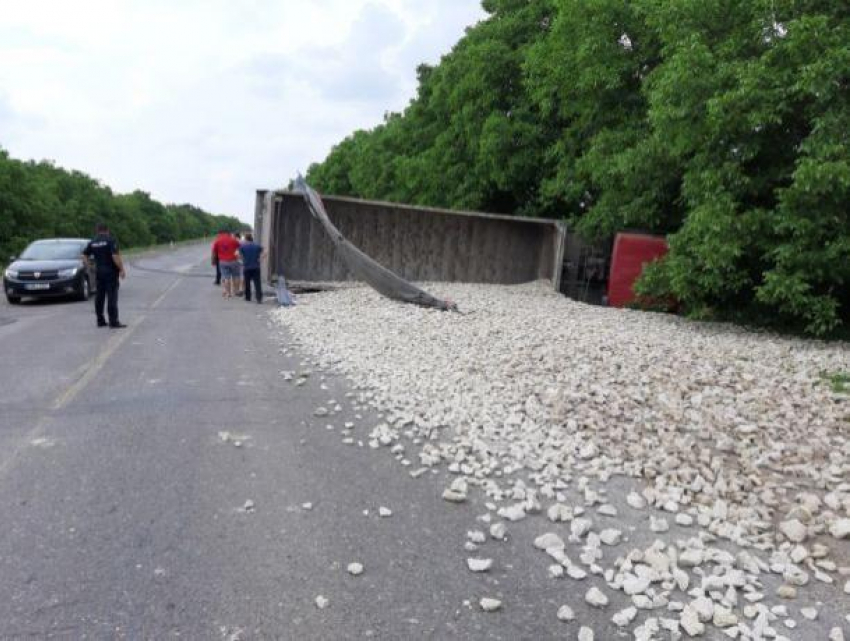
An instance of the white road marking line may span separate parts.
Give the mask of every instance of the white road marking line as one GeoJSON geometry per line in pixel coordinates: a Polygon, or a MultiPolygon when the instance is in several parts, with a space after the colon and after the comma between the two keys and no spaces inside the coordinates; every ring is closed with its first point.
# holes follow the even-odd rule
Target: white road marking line
{"type": "MultiPolygon", "coordinates": [[[[33,428],[24,434],[19,444],[7,449],[8,455],[5,460],[0,460],[0,476],[9,471],[22,452],[28,447],[35,445],[32,441],[38,441],[45,429],[52,419],[54,412],[64,407],[80,394],[103,367],[107,360],[129,337],[133,335],[140,324],[147,318],[146,314],[139,317],[135,323],[110,339],[106,348],[99,353],[95,358],[78,368],[75,372],[83,372],[81,376],[54,401],[47,412],[38,417],[33,428]]],[[[151,305],[151,309],[156,308],[177,285],[185,279],[181,276],[171,283],[151,305]]]]}
{"type": "Polygon", "coordinates": [[[110,339],[107,343],[106,347],[93,359],[88,363],[85,373],[60,395],[54,402],[51,409],[55,410],[59,410],[73,400],[91,381],[103,367],[110,356],[134,333],[136,329],[145,317],[143,315],[135,324],[110,339]]]}
{"type": "MultiPolygon", "coordinates": [[[[106,347],[87,365],[85,373],[62,394],[55,401],[52,406],[52,410],[59,410],[77,397],[81,392],[101,370],[107,361],[124,342],[134,334],[136,330],[148,316],[144,314],[138,318],[134,324],[109,340],[106,347]]],[[[160,295],[151,306],[151,309],[156,309],[166,297],[184,278],[180,277],[174,280],[160,295]]]]}
{"type": "Polygon", "coordinates": [[[151,306],[151,309],[156,309],[162,302],[165,298],[177,285],[183,281],[183,277],[178,278],[170,284],[154,302],[151,306]]]}

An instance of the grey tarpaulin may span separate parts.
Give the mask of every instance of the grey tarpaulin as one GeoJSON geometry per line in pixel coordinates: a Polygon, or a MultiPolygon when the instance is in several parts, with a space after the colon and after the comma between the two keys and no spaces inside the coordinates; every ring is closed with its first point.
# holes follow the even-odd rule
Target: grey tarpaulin
{"type": "Polygon", "coordinates": [[[288,290],[284,276],[280,273],[278,276],[276,288],[276,295],[279,305],[285,307],[295,306],[295,301],[292,293],[288,290]]]}
{"type": "Polygon", "coordinates": [[[352,273],[386,297],[404,302],[445,310],[457,310],[454,302],[438,299],[400,277],[371,258],[346,239],[330,220],[319,196],[300,175],[295,182],[295,189],[303,193],[311,214],[321,223],[346,265],[352,273]]]}

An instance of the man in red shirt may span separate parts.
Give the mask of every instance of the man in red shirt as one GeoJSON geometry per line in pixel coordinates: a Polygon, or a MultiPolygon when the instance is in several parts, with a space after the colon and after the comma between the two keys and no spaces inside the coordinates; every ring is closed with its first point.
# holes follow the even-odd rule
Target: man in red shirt
{"type": "Polygon", "coordinates": [[[240,247],[240,243],[231,234],[224,230],[220,230],[212,246],[211,262],[214,266],[217,258],[222,276],[223,297],[229,298],[235,294],[236,283],[235,281],[238,276],[239,266],[237,252],[240,247]]]}

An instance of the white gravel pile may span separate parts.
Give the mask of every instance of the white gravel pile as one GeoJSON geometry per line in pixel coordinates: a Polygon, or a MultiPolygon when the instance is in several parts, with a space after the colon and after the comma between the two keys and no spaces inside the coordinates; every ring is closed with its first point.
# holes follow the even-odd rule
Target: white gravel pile
{"type": "MultiPolygon", "coordinates": [[[[824,376],[850,370],[849,346],[780,338],[717,325],[696,324],[669,316],[587,306],[554,294],[546,283],[518,286],[428,285],[430,292],[459,302],[461,315],[396,304],[363,287],[301,297],[298,308],[274,311],[275,318],[319,366],[347,374],[358,391],[356,402],[377,408],[386,418],[370,432],[371,447],[387,446],[401,460],[420,468],[444,465],[457,476],[443,498],[462,503],[476,486],[487,495],[497,518],[514,522],[536,512],[548,517],[581,553],[572,561],[558,544],[545,550],[577,581],[590,573],[603,576],[612,590],[626,591],[635,608],[655,611],[638,632],[648,635],[654,627],[697,635],[712,625],[745,638],[772,632],[779,616],[754,598],[745,624],[737,597],[762,589],[760,574],[775,574],[787,588],[802,588],[812,579],[841,588],[846,580],[850,523],[850,398],[832,390],[824,376]],[[617,508],[607,502],[605,484],[617,474],[644,479],[646,485],[628,496],[625,509],[646,512],[644,529],[659,540],[647,549],[634,549],[602,568],[603,547],[621,544],[617,508]],[[667,534],[670,524],[693,531],[691,539],[681,540],[667,534]],[[713,545],[718,537],[735,543],[736,555],[713,545]],[[684,604],[670,600],[673,590],[689,593],[684,604]],[[580,501],[567,498],[577,491],[580,501]]],[[[633,617],[631,610],[614,614],[616,626],[628,626],[633,617]]],[[[595,607],[607,605],[605,594],[592,592],[595,607]]]]}

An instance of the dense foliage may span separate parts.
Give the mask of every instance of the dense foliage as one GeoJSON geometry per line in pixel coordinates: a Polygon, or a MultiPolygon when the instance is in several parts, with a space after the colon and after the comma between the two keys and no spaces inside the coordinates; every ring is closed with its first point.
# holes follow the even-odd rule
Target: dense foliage
{"type": "Polygon", "coordinates": [[[646,271],[639,288],[657,300],[675,299],[689,313],[703,317],[738,317],[795,326],[817,336],[850,325],[850,46],[850,4],[828,0],[532,0],[484,0],[489,17],[471,29],[437,67],[420,66],[418,94],[402,114],[391,114],[374,130],[356,132],[334,148],[325,161],[310,168],[307,179],[325,193],[566,219],[587,239],[604,239],[621,229],[636,228],[669,235],[670,255],[646,271]]]}
{"type": "Polygon", "coordinates": [[[16,255],[33,239],[55,237],[90,237],[97,222],[106,222],[122,247],[145,246],[160,243],[198,238],[212,234],[220,228],[236,229],[245,226],[234,217],[213,215],[191,205],[163,205],[141,190],[125,195],[117,194],[85,174],[60,168],[48,162],[24,162],[9,157],[8,153],[0,148],[0,263],[4,263],[12,255],[16,255]]]}

